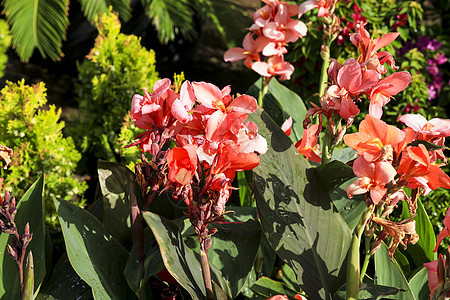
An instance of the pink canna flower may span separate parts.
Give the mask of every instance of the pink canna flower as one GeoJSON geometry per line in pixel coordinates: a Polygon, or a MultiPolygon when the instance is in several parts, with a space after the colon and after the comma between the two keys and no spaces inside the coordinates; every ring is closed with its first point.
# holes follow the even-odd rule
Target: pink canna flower
{"type": "Polygon", "coordinates": [[[292,117],[289,117],[289,118],[285,120],[281,127],[281,128],[285,133],[289,137],[292,131],[292,126],[293,122],[292,117]]]}
{"type": "Polygon", "coordinates": [[[444,227],[438,235],[435,247],[436,248],[432,251],[436,252],[439,246],[445,237],[450,236],[450,208],[449,208],[446,213],[443,223],[444,223],[444,227]]]}
{"type": "Polygon", "coordinates": [[[262,32],[264,36],[274,41],[286,43],[294,42],[306,35],[307,31],[306,25],[302,22],[298,20],[294,20],[290,18],[289,13],[289,8],[284,5],[279,5],[278,10],[273,20],[274,21],[269,22],[262,28],[262,32]]]}
{"type": "Polygon", "coordinates": [[[234,47],[225,52],[224,57],[225,62],[235,62],[244,59],[244,65],[251,69],[252,61],[260,61],[260,54],[263,49],[271,42],[266,37],[260,36],[253,40],[253,34],[249,32],[246,35],[243,40],[243,48],[234,47]]]}
{"type": "Polygon", "coordinates": [[[370,101],[369,106],[369,114],[379,119],[382,115],[383,111],[382,107],[387,104],[390,100],[390,98],[405,89],[410,83],[412,78],[409,72],[396,72],[378,81],[368,92],[369,97],[370,101]]]}
{"type": "Polygon", "coordinates": [[[369,162],[362,157],[358,157],[353,164],[353,170],[358,179],[347,187],[346,190],[348,197],[351,198],[355,195],[370,192],[370,198],[374,204],[378,204],[385,195],[387,191],[385,185],[392,181],[397,173],[394,167],[390,163],[385,161],[369,162]]]}
{"type": "Polygon", "coordinates": [[[425,117],[419,114],[406,114],[399,117],[399,121],[403,122],[409,127],[413,129],[416,133],[421,134],[421,138],[428,141],[434,138],[437,138],[450,136],[450,120],[446,119],[434,118],[429,121],[427,121],[425,117]]]}
{"type": "Polygon", "coordinates": [[[358,63],[363,63],[367,61],[371,58],[376,54],[378,50],[386,46],[395,40],[399,36],[400,32],[390,33],[385,35],[379,38],[373,39],[370,38],[370,34],[368,32],[365,28],[365,24],[359,27],[357,32],[351,35],[350,38],[351,42],[358,48],[360,55],[358,59],[358,63]]]}
{"type": "Polygon", "coordinates": [[[372,162],[378,159],[382,156],[385,147],[391,147],[395,149],[397,145],[403,141],[406,135],[403,131],[376,118],[370,115],[366,115],[366,118],[360,123],[359,132],[345,135],[344,138],[344,142],[350,147],[358,152],[358,155],[362,155],[367,162],[372,162]]]}
{"type": "Polygon", "coordinates": [[[289,80],[291,76],[294,71],[294,67],[289,63],[284,61],[284,58],[281,56],[274,56],[270,58],[269,57],[268,62],[256,62],[252,64],[252,69],[262,76],[269,77],[280,76],[280,80],[289,80]]]}
{"type": "Polygon", "coordinates": [[[319,128],[319,124],[314,124],[305,129],[304,129],[302,138],[295,144],[296,149],[304,156],[314,162],[320,163],[321,161],[319,146],[317,143],[318,139],[317,133],[319,128]]]}
{"type": "Polygon", "coordinates": [[[334,6],[337,1],[335,0],[310,0],[303,2],[299,7],[299,13],[298,17],[300,18],[303,14],[313,9],[314,8],[318,8],[318,17],[326,17],[330,16],[330,9],[334,6]]]}

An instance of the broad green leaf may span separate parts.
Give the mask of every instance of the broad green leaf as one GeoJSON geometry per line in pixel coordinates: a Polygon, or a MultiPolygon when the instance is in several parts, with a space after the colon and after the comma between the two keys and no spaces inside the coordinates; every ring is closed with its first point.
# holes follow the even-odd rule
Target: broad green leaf
{"type": "MultiPolygon", "coordinates": [[[[276,78],[272,78],[269,83],[268,91],[264,98],[264,104],[263,106],[266,112],[276,121],[279,127],[290,115],[293,119],[291,139],[294,143],[302,138],[303,130],[303,122],[307,113],[307,109],[302,99],[295,93],[277,81],[276,78]]],[[[249,89],[247,92],[257,98],[262,85],[263,78],[259,78],[249,89]]]]}
{"type": "MultiPolygon", "coordinates": [[[[212,224],[210,226],[219,229],[212,237],[212,245],[208,251],[208,255],[211,268],[212,278],[230,298],[235,298],[243,288],[246,281],[253,266],[261,240],[261,230],[260,225],[256,220],[248,219],[250,216],[247,208],[234,207],[235,214],[233,216],[238,223],[212,224]],[[239,214],[241,208],[243,213],[239,214]]],[[[198,237],[193,230],[189,220],[185,219],[185,221],[180,228],[181,233],[187,246],[198,254],[200,250],[198,237]],[[190,228],[185,228],[188,223],[190,228]],[[187,235],[190,231],[191,235],[187,235]]],[[[226,211],[232,210],[229,206],[226,211]]],[[[252,211],[255,212],[255,207],[252,211]]]]}
{"type": "Polygon", "coordinates": [[[330,196],[331,200],[332,200],[334,205],[351,230],[353,231],[359,221],[367,206],[364,199],[364,196],[360,195],[356,195],[351,199],[348,198],[346,191],[346,187],[354,181],[354,179],[350,179],[335,190],[330,196]]]}
{"type": "MultiPolygon", "coordinates": [[[[436,244],[436,240],[432,225],[424,208],[422,204],[420,199],[417,199],[417,207],[416,216],[413,218],[416,222],[416,231],[419,236],[419,239],[416,244],[412,245],[408,245],[408,248],[404,251],[402,251],[410,260],[413,269],[420,267],[426,262],[432,261],[437,259],[437,254],[433,251],[436,244]]],[[[411,216],[409,212],[407,203],[403,200],[403,220],[411,216]]]]}
{"type": "Polygon", "coordinates": [[[135,252],[135,248],[134,246],[130,252],[130,255],[124,270],[124,274],[129,285],[132,290],[138,295],[140,289],[152,275],[156,274],[164,269],[164,264],[162,260],[158,245],[150,229],[146,227],[145,232],[145,249],[144,272],[144,276],[140,281],[139,274],[139,262],[135,252]]]}
{"type": "MultiPolygon", "coordinates": [[[[261,238],[261,231],[260,224],[252,219],[246,222],[239,224],[225,224],[215,225],[218,231],[212,238],[212,245],[208,252],[210,261],[220,272],[222,277],[225,278],[231,292],[230,298],[235,298],[243,287],[252,268],[259,246],[261,238]]],[[[227,291],[226,287],[221,286],[223,290],[227,291]]]]}
{"type": "Polygon", "coordinates": [[[127,285],[123,272],[125,266],[129,255],[126,249],[108,234],[98,220],[88,212],[77,206],[66,201],[55,199],[54,201],[59,217],[69,260],[73,268],[82,279],[91,286],[93,294],[95,299],[128,299],[134,295],[127,285]]]}
{"type": "MultiPolygon", "coordinates": [[[[45,277],[46,272],[45,247],[45,242],[44,213],[45,209],[43,197],[44,179],[42,175],[29,189],[18,203],[16,215],[14,219],[20,236],[23,234],[27,222],[29,222],[30,230],[33,234],[32,240],[28,246],[26,256],[30,250],[33,252],[34,260],[34,291],[37,293],[45,277]]],[[[15,262],[8,253],[6,247],[7,243],[11,244],[13,237],[7,234],[0,234],[0,279],[0,298],[13,299],[18,299],[20,294],[19,277],[17,266],[15,262]]]]}
{"type": "Polygon", "coordinates": [[[293,290],[288,287],[283,283],[263,276],[259,279],[255,283],[251,288],[252,292],[253,291],[264,299],[267,299],[273,296],[278,295],[288,295],[289,299],[293,299],[297,293],[297,292],[293,290]]]}
{"type": "Polygon", "coordinates": [[[184,244],[179,228],[174,223],[167,219],[150,212],[144,212],[143,217],[151,229],[159,246],[162,258],[165,266],[169,272],[182,287],[187,290],[193,299],[206,299],[206,292],[202,275],[202,271],[198,255],[184,244]]]}
{"type": "Polygon", "coordinates": [[[281,278],[284,284],[285,284],[291,289],[295,291],[299,291],[301,290],[299,286],[296,281],[296,279],[295,272],[286,264],[284,264],[281,270],[282,272],[282,278],[281,278]]]}
{"type": "Polygon", "coordinates": [[[3,10],[10,25],[13,38],[13,44],[22,61],[27,62],[33,54],[34,48],[38,48],[41,54],[45,59],[48,55],[51,60],[57,60],[61,55],[62,42],[65,38],[66,34],[66,29],[69,23],[68,16],[68,0],[39,0],[29,1],[3,0],[4,11],[3,10]]]}
{"type": "Polygon", "coordinates": [[[329,194],[329,195],[345,182],[355,177],[353,169],[344,163],[336,160],[334,160],[326,164],[322,164],[318,166],[314,169],[318,182],[325,192],[329,194]]]}
{"type": "Polygon", "coordinates": [[[256,204],[254,200],[253,193],[251,186],[251,183],[253,179],[253,175],[252,171],[248,170],[247,171],[237,172],[236,176],[238,181],[240,205],[243,206],[253,206],[256,204]]]}
{"type": "MultiPolygon", "coordinates": [[[[366,283],[360,283],[360,289],[358,295],[358,300],[368,300],[387,299],[384,297],[389,296],[396,295],[401,291],[397,288],[366,283]]],[[[338,291],[333,299],[335,300],[346,299],[346,285],[344,285],[338,291]]]]}
{"type": "Polygon", "coordinates": [[[91,290],[86,282],[81,279],[79,275],[75,272],[68,259],[66,254],[64,253],[54,268],[50,278],[47,279],[40,292],[37,299],[39,300],[48,299],[71,299],[88,300],[93,298],[91,290]]]}
{"type": "Polygon", "coordinates": [[[412,278],[410,279],[409,284],[412,292],[416,298],[417,299],[429,299],[430,297],[430,293],[428,285],[428,273],[426,268],[422,267],[418,272],[414,274],[412,278]]]}
{"type": "Polygon", "coordinates": [[[336,160],[342,162],[342,163],[346,163],[357,158],[357,151],[356,151],[349,147],[344,147],[346,148],[335,149],[332,154],[332,160],[336,160]]]}
{"type": "Polygon", "coordinates": [[[99,181],[103,197],[103,223],[106,230],[118,241],[123,244],[128,241],[129,242],[131,236],[130,205],[129,190],[130,184],[134,186],[134,173],[125,166],[115,163],[104,161],[98,161],[98,171],[99,181]]]}
{"type": "Polygon", "coordinates": [[[427,141],[421,140],[417,140],[412,142],[407,146],[419,146],[419,144],[421,144],[425,146],[428,151],[432,151],[437,150],[444,149],[448,150],[449,148],[444,146],[440,146],[427,141]]]}
{"type": "Polygon", "coordinates": [[[334,293],[343,283],[344,262],[350,245],[351,233],[345,222],[335,209],[329,197],[320,186],[311,167],[295,148],[289,139],[267,114],[259,112],[249,116],[256,123],[262,136],[266,138],[270,148],[265,154],[260,156],[260,165],[254,169],[257,206],[263,229],[272,247],[277,253],[296,273],[297,281],[303,290],[313,299],[330,299],[334,293]]]}
{"type": "Polygon", "coordinates": [[[397,288],[401,290],[397,295],[393,296],[385,297],[389,299],[408,300],[414,300],[416,299],[410,288],[410,287],[400,267],[396,261],[392,262],[388,253],[388,249],[386,245],[382,243],[381,247],[376,251],[374,256],[375,260],[375,283],[378,285],[393,287],[397,288]]]}

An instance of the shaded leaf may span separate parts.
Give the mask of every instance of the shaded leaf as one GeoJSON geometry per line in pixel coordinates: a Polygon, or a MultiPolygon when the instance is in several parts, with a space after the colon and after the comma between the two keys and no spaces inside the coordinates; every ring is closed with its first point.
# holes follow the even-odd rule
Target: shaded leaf
{"type": "Polygon", "coordinates": [[[241,172],[237,172],[236,176],[238,181],[240,205],[243,206],[254,206],[255,204],[253,193],[251,186],[252,178],[253,180],[253,175],[252,171],[249,170],[241,172]]]}
{"type": "Polygon", "coordinates": [[[257,280],[251,288],[254,292],[265,299],[277,295],[287,295],[291,299],[293,299],[297,293],[293,290],[288,287],[283,283],[263,276],[257,280]]]}
{"type": "Polygon", "coordinates": [[[331,200],[332,200],[334,205],[351,230],[353,231],[359,221],[367,206],[364,199],[364,195],[356,195],[351,199],[348,198],[346,191],[346,187],[354,181],[354,179],[350,179],[335,190],[330,196],[331,200]]]}
{"type": "MultiPolygon", "coordinates": [[[[23,234],[27,222],[29,222],[30,230],[33,234],[32,239],[28,246],[26,256],[31,250],[34,255],[34,291],[37,292],[45,277],[46,271],[45,248],[45,240],[44,215],[45,209],[43,197],[44,183],[44,178],[42,175],[29,189],[17,204],[17,212],[14,221],[18,229],[19,235],[23,234]]],[[[15,262],[8,253],[6,247],[7,243],[11,243],[13,237],[7,234],[0,234],[0,279],[0,297],[10,299],[18,299],[20,294],[19,277],[17,266],[15,262]]],[[[25,270],[25,261],[23,267],[25,270]]]]}
{"type": "Polygon", "coordinates": [[[162,258],[165,266],[169,272],[180,285],[189,292],[192,298],[199,299],[206,299],[206,292],[203,280],[201,267],[198,255],[184,244],[179,228],[174,223],[167,219],[150,212],[143,212],[143,217],[151,229],[159,246],[162,258]]]}
{"type": "Polygon", "coordinates": [[[103,214],[102,218],[105,229],[118,241],[123,244],[125,242],[129,241],[131,237],[130,204],[130,197],[129,190],[130,184],[134,185],[135,174],[125,166],[115,163],[104,161],[98,161],[98,171],[99,181],[103,197],[103,214]]]}
{"type": "Polygon", "coordinates": [[[419,144],[421,144],[425,146],[428,151],[432,151],[437,150],[444,149],[448,150],[449,148],[444,146],[440,146],[427,141],[421,140],[417,140],[412,142],[407,146],[419,146],[419,144]]]}
{"type": "Polygon", "coordinates": [[[296,273],[297,281],[305,292],[313,299],[330,299],[334,293],[343,283],[344,262],[350,245],[351,233],[348,227],[334,207],[330,199],[317,182],[313,171],[308,163],[298,152],[290,140],[270,118],[267,114],[260,111],[249,116],[258,125],[259,133],[267,139],[269,146],[268,152],[260,157],[260,165],[254,169],[257,206],[262,225],[270,243],[277,253],[296,273]]]}
{"type": "MultiPolygon", "coordinates": [[[[264,98],[264,104],[263,106],[266,112],[276,121],[279,127],[290,115],[293,119],[291,139],[294,143],[302,138],[303,130],[303,122],[307,113],[307,109],[302,99],[295,93],[285,86],[278,82],[276,78],[272,78],[269,83],[268,91],[264,98]]],[[[247,93],[257,98],[260,90],[262,86],[263,78],[260,78],[250,87],[247,93]]]]}
{"type": "MultiPolygon", "coordinates": [[[[383,299],[387,296],[397,295],[401,290],[397,288],[367,283],[360,283],[360,289],[358,295],[359,300],[369,300],[383,299]]],[[[334,298],[336,300],[342,299],[346,299],[346,284],[339,289],[334,298]]]]}
{"type": "Polygon", "coordinates": [[[127,299],[133,295],[127,284],[123,274],[123,270],[127,261],[129,255],[125,248],[109,235],[100,223],[93,215],[77,206],[66,201],[55,199],[54,201],[59,217],[69,260],[73,268],[82,279],[91,286],[93,294],[95,299],[127,299]]]}
{"type": "Polygon", "coordinates": [[[318,182],[324,190],[324,191],[330,195],[336,188],[340,186],[347,181],[355,177],[353,169],[344,163],[336,160],[334,160],[326,164],[322,164],[318,166],[314,169],[318,182]]]}
{"type": "Polygon", "coordinates": [[[113,10],[119,13],[121,18],[126,21],[131,17],[131,8],[129,4],[130,0],[79,0],[80,4],[81,4],[81,8],[85,16],[90,22],[92,24],[94,24],[95,18],[101,13],[105,13],[108,11],[108,7],[112,6],[113,10]]]}
{"type": "Polygon", "coordinates": [[[159,247],[150,229],[146,227],[145,232],[145,249],[144,272],[144,276],[140,281],[139,274],[139,262],[137,257],[134,246],[130,252],[130,255],[124,270],[124,274],[130,288],[138,295],[140,289],[147,281],[151,276],[156,274],[164,269],[164,265],[159,249],[159,247]]]}

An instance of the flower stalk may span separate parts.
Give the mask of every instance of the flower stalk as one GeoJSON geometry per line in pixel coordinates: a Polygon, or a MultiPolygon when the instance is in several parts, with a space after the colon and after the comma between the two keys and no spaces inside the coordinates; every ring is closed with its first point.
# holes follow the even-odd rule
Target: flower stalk
{"type": "Polygon", "coordinates": [[[200,260],[204,282],[208,300],[214,299],[214,293],[213,295],[211,276],[209,262],[206,244],[206,239],[201,242],[200,248],[201,246],[200,253],[200,260]]]}

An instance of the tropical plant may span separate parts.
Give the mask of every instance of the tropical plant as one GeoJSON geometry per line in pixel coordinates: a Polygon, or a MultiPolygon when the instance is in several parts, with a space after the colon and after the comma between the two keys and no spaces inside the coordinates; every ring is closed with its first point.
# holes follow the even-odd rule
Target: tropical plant
{"type": "MultiPolygon", "coordinates": [[[[44,58],[48,57],[53,60],[59,59],[62,54],[62,44],[66,37],[66,32],[69,25],[69,0],[49,0],[27,1],[3,0],[3,12],[11,27],[13,45],[22,61],[28,62],[36,47],[44,58]]],[[[225,42],[229,42],[230,38],[227,33],[229,29],[237,28],[245,22],[241,21],[246,18],[244,10],[240,5],[229,0],[214,1],[210,0],[204,1],[199,0],[191,2],[186,0],[141,0],[140,4],[146,16],[151,19],[158,33],[160,41],[164,43],[174,40],[176,35],[180,34],[186,38],[191,38],[197,34],[194,17],[200,18],[211,21],[224,39],[225,42]]],[[[84,15],[93,25],[98,14],[106,13],[110,6],[119,14],[122,20],[127,21],[131,18],[132,9],[129,0],[100,0],[96,1],[86,0],[79,0],[84,15]]]]}
{"type": "Polygon", "coordinates": [[[0,77],[4,77],[4,70],[6,66],[6,63],[8,58],[6,54],[7,49],[10,47],[12,37],[10,32],[8,23],[4,20],[0,20],[0,77]]]}

